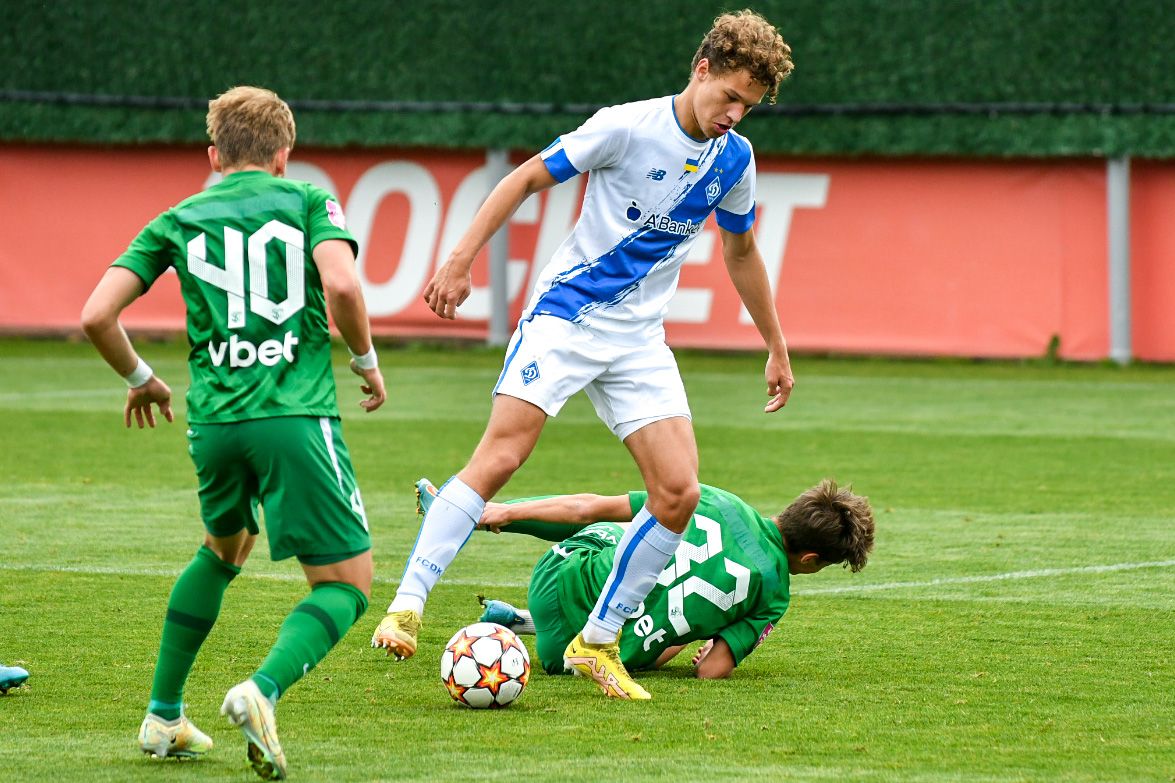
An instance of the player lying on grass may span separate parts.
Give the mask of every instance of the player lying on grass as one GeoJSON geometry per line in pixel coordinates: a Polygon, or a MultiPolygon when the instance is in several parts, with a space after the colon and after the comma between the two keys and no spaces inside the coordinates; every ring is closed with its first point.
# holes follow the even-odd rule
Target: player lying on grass
{"type": "MultiPolygon", "coordinates": [[[[618,645],[622,662],[631,672],[659,667],[693,641],[708,640],[693,660],[698,678],[725,678],[767,636],[789,606],[789,575],[814,573],[832,564],[843,564],[855,573],[864,567],[874,542],[874,517],[868,500],[826,479],[800,495],[778,515],[767,519],[731,492],[702,484],[699,504],[674,555],[645,599],[623,626],[618,645]]],[[[607,578],[625,528],[645,502],[646,492],[638,491],[620,495],[577,494],[486,504],[478,529],[526,534],[557,542],[535,565],[528,591],[528,610],[519,610],[501,601],[489,601],[482,619],[506,625],[516,631],[536,634],[536,648],[542,667],[549,673],[562,673],[576,663],[564,660],[564,651],[583,624],[607,578]]],[[[426,511],[437,490],[424,478],[417,484],[422,510],[426,511]]]]}
{"type": "Polygon", "coordinates": [[[342,433],[332,369],[328,311],[353,355],[350,369],[362,378],[363,409],[374,412],[386,399],[355,265],[356,244],[334,197],[315,186],[283,178],[296,133],[289,106],[270,90],[237,86],[208,104],[209,163],[224,179],[155,218],[105,273],[83,310],[83,325],[90,340],[129,386],[123,422],[156,425],[152,404],[171,422],[170,389],[136,353],[118,320],[119,314],[169,268],[176,271],[185,303],[189,342],[188,449],[196,469],[205,541],[177,581],[168,602],[148,710],[139,732],[140,749],[156,757],[198,757],[213,743],[183,715],[183,688],[199,649],[216,622],[226,590],[247,559],[258,537],[258,505],[264,508],[271,559],[297,557],[312,590],[283,621],[272,649],[253,675],[228,691],[220,711],[246,735],[248,761],[263,779],[285,778],[286,762],[276,734],[274,711],[278,698],[325,657],[367,608],[373,569],[368,524],[342,433]]]}

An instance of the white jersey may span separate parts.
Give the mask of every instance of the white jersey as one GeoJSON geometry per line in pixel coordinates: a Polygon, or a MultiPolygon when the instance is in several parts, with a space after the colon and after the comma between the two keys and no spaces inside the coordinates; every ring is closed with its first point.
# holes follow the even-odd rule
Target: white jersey
{"type": "Polygon", "coordinates": [[[601,109],[573,133],[561,136],[540,154],[550,172],[560,183],[580,173],[591,171],[579,221],[543,270],[522,319],[548,314],[587,326],[622,344],[636,344],[664,338],[663,317],[677,286],[681,266],[709,214],[717,210],[717,223],[728,232],[743,233],[751,228],[755,215],[755,165],[750,142],[732,130],[712,140],[698,141],[685,134],[674,113],[674,95],[601,109]]]}

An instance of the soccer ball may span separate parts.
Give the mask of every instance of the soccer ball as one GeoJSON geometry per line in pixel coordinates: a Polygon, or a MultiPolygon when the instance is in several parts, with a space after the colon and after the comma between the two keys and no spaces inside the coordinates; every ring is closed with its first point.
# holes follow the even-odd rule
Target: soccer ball
{"type": "Polygon", "coordinates": [[[478,622],[461,629],[451,638],[442,655],[440,665],[441,680],[454,701],[473,708],[500,708],[511,704],[522,692],[529,678],[530,668],[529,656],[526,647],[514,632],[496,623],[478,622]]]}

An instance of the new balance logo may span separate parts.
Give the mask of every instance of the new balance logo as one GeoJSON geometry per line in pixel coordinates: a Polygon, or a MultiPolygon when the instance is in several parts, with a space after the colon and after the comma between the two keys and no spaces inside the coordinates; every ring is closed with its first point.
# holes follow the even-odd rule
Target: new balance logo
{"type": "Polygon", "coordinates": [[[662,181],[666,175],[666,170],[656,168],[652,168],[645,177],[654,181],[662,181]]]}
{"type": "Polygon", "coordinates": [[[281,342],[275,339],[265,340],[259,346],[248,340],[239,339],[234,333],[227,342],[209,342],[208,349],[213,365],[218,367],[223,366],[227,357],[230,368],[248,367],[259,361],[263,366],[273,366],[284,359],[288,364],[295,361],[294,350],[299,341],[292,331],[287,331],[281,342]]]}

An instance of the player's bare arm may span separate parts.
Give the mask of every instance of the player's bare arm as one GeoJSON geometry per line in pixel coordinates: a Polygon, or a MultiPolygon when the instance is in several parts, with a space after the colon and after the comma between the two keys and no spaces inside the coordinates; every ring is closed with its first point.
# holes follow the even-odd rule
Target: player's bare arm
{"type": "Polygon", "coordinates": [[[374,361],[369,323],[360,282],[355,267],[355,258],[350,243],[340,239],[328,239],[318,244],[313,250],[313,258],[323,284],[328,310],[354,358],[350,362],[351,370],[364,380],[360,390],[369,397],[359,403],[366,412],[373,412],[381,406],[387,398],[383,376],[378,366],[360,366],[371,363],[362,359],[368,356],[374,361]]]}
{"type": "Polygon", "coordinates": [[[454,319],[456,310],[468,297],[472,287],[470,270],[476,255],[528,197],[557,184],[541,158],[536,155],[507,175],[493,190],[476,214],[470,227],[424,290],[424,298],[430,309],[442,318],[454,319]]]}
{"type": "Polygon", "coordinates": [[[766,269],[752,229],[740,234],[718,228],[723,246],[723,257],[730,277],[740,298],[751,316],[769,351],[765,372],[769,401],[763,410],[768,413],[780,410],[787,402],[794,384],[786,343],[780,326],[766,269]]]}
{"type": "Polygon", "coordinates": [[[628,522],[632,520],[632,509],[627,495],[604,496],[586,493],[558,496],[515,503],[487,503],[478,524],[478,528],[497,533],[505,526],[516,520],[532,520],[557,524],[580,525],[601,521],[628,522]]]}
{"type": "Polygon", "coordinates": [[[704,644],[695,655],[692,661],[695,668],[695,676],[701,679],[724,679],[730,676],[735,667],[733,653],[728,643],[720,637],[715,637],[704,644]]]}
{"type": "MultiPolygon", "coordinates": [[[[91,294],[82,310],[82,326],[87,336],[108,364],[123,378],[131,377],[141,367],[141,360],[131,343],[119,320],[120,313],[144,292],[143,282],[135,273],[125,268],[112,267],[108,269],[91,294]]],[[[145,426],[155,427],[156,421],[152,405],[158,406],[159,411],[169,423],[175,419],[170,403],[171,389],[160,379],[152,373],[149,377],[129,389],[124,411],[124,425],[129,428],[133,417],[141,430],[145,426]]]]}
{"type": "MultiPolygon", "coordinates": [[[[727,642],[718,636],[705,642],[694,654],[691,661],[695,669],[695,676],[701,679],[724,679],[730,676],[735,668],[733,654],[727,642]]],[[[675,645],[665,649],[658,658],[655,664],[655,668],[661,668],[685,649],[688,645],[675,645]]]]}

